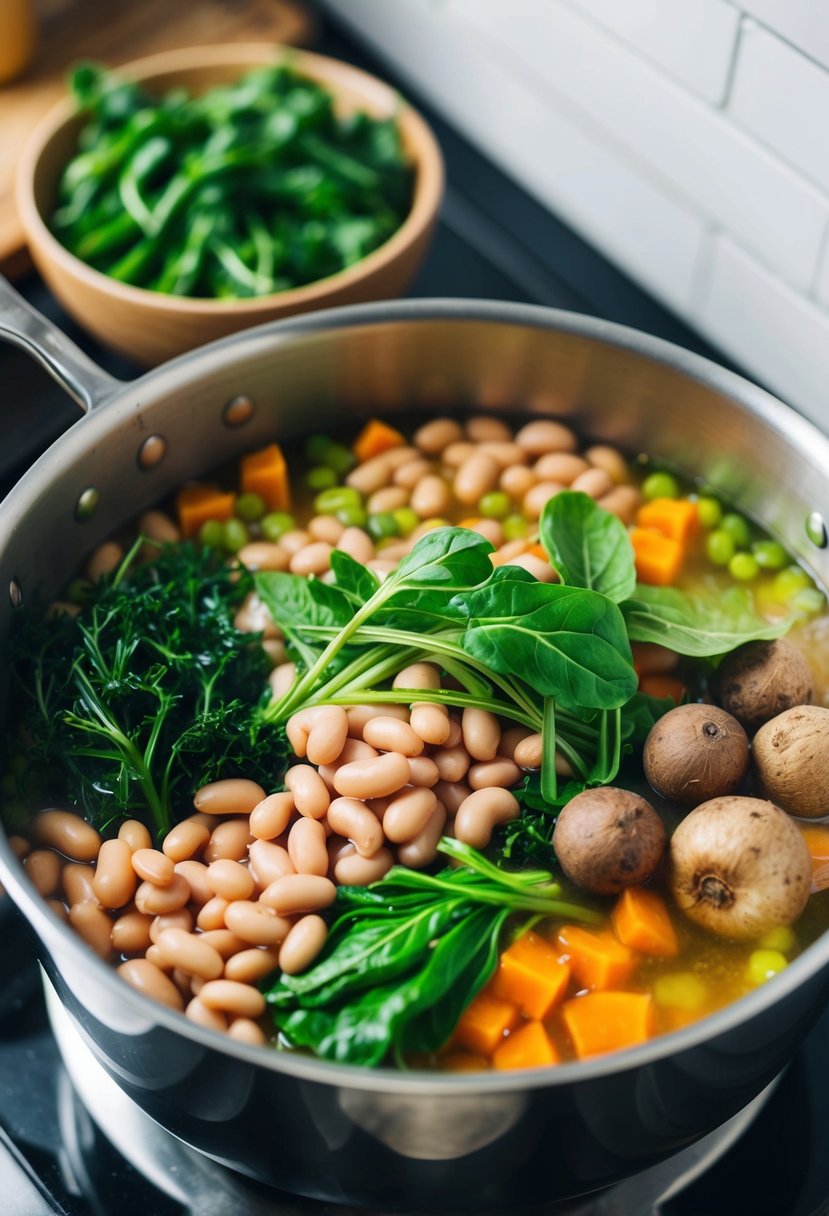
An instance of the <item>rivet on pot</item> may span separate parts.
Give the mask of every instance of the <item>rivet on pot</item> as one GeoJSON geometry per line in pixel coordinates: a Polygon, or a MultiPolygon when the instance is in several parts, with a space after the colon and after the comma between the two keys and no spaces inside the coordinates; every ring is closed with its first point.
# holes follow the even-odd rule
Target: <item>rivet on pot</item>
{"type": "Polygon", "coordinates": [[[17,609],[23,606],[23,595],[21,587],[16,578],[10,580],[9,589],[9,597],[12,608],[17,609]]]}
{"type": "Polygon", "coordinates": [[[806,520],[805,529],[807,537],[819,548],[826,548],[829,543],[829,537],[824,519],[820,513],[816,511],[812,511],[808,516],[806,520]]]}
{"type": "Polygon", "coordinates": [[[139,449],[137,459],[138,466],[143,470],[151,469],[160,463],[166,455],[168,447],[166,439],[162,435],[154,434],[144,440],[139,449]]]}
{"type": "Polygon", "coordinates": [[[85,522],[93,516],[98,506],[100,499],[100,491],[94,487],[88,487],[79,495],[75,509],[75,517],[78,522],[85,522]]]}
{"type": "Polygon", "coordinates": [[[255,407],[253,401],[247,396],[241,395],[234,398],[226,404],[222,412],[222,419],[227,427],[238,427],[248,422],[254,413],[255,407]]]}

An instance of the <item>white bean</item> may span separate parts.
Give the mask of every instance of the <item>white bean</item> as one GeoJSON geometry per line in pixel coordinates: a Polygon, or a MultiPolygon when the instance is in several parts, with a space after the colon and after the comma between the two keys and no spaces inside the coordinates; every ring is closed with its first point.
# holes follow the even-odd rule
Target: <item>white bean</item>
{"type": "Polygon", "coordinates": [[[462,721],[463,741],[466,749],[471,757],[476,760],[493,760],[497,753],[501,732],[497,717],[488,711],[472,707],[463,710],[462,721]]]}
{"type": "Polygon", "coordinates": [[[337,541],[336,548],[346,553],[357,561],[363,564],[372,559],[375,553],[375,546],[369,534],[359,527],[352,526],[346,528],[337,541]]]}
{"type": "Polygon", "coordinates": [[[453,485],[455,497],[464,504],[476,504],[482,496],[494,487],[500,474],[500,465],[494,457],[483,451],[475,450],[463,463],[458,470],[453,485]]]}
{"type": "Polygon", "coordinates": [[[429,455],[439,455],[448,445],[462,440],[464,432],[459,423],[449,418],[437,418],[426,423],[415,432],[413,441],[417,448],[429,455]]]}
{"type": "Polygon", "coordinates": [[[363,732],[364,741],[380,751],[397,752],[407,757],[419,756],[424,751],[424,740],[408,723],[391,716],[377,716],[366,722],[363,732]]]}
{"type": "Polygon", "coordinates": [[[311,914],[302,917],[293,925],[279,951],[279,966],[284,973],[291,975],[304,971],[314,960],[322,949],[328,934],[328,929],[325,921],[317,915],[311,914]]]}
{"type": "Polygon", "coordinates": [[[413,869],[419,869],[431,863],[437,854],[437,845],[443,832],[447,818],[447,811],[438,801],[429,819],[418,834],[406,843],[400,845],[398,849],[398,859],[401,864],[413,869]]]}
{"type": "Polygon", "coordinates": [[[340,797],[331,802],[327,817],[328,824],[333,832],[350,840],[361,855],[365,857],[372,857],[383,845],[385,840],[384,831],[374,814],[361,800],[351,797],[340,797]]]}
{"type": "Polygon", "coordinates": [[[284,571],[288,569],[289,553],[279,544],[260,541],[249,543],[241,548],[237,555],[239,560],[248,570],[284,571]]]}
{"type": "Polygon", "coordinates": [[[314,541],[298,550],[290,559],[289,568],[292,573],[305,577],[322,574],[330,568],[333,545],[323,541],[314,541]]]}
{"type": "Polygon", "coordinates": [[[556,482],[566,486],[574,484],[575,479],[590,468],[588,461],[572,452],[552,452],[541,456],[533,466],[533,470],[536,480],[543,482],[556,482]]]}
{"type": "Polygon", "coordinates": [[[576,477],[571,486],[572,490],[582,492],[597,500],[614,490],[614,484],[610,475],[606,470],[598,468],[590,468],[576,477]]]}
{"type": "Polygon", "coordinates": [[[571,452],[576,450],[577,446],[576,436],[571,429],[553,420],[537,419],[526,424],[515,434],[515,442],[531,456],[540,456],[547,452],[560,451],[571,452]]]}
{"type": "Polygon", "coordinates": [[[460,806],[455,816],[454,831],[457,839],[475,848],[481,849],[487,846],[496,825],[507,822],[517,817],[520,812],[520,806],[516,798],[507,790],[499,788],[485,788],[473,792],[460,806]]]}

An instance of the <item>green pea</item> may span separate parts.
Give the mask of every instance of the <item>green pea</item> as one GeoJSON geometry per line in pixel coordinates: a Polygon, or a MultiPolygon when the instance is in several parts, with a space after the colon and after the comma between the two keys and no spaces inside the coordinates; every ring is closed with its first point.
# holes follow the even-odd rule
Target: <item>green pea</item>
{"type": "Polygon", "coordinates": [[[368,516],[367,523],[367,530],[375,541],[399,536],[399,525],[392,512],[379,512],[368,516]]]}
{"type": "Polygon", "coordinates": [[[510,541],[522,539],[528,535],[529,529],[529,525],[527,520],[521,515],[516,513],[507,516],[503,521],[502,527],[505,540],[510,541]]]}
{"type": "Polygon", "coordinates": [[[790,953],[796,947],[796,938],[792,929],[787,926],[780,926],[765,933],[759,940],[759,947],[780,952],[784,954],[790,953]]]}
{"type": "Polygon", "coordinates": [[[477,505],[477,509],[480,515],[486,518],[502,520],[509,515],[512,504],[509,495],[502,491],[491,491],[481,497],[477,505]]]}
{"type": "Polygon", "coordinates": [[[223,542],[224,548],[231,552],[236,552],[248,543],[249,537],[247,528],[242,520],[236,519],[229,519],[222,525],[223,529],[223,542]]]}
{"type": "Polygon", "coordinates": [[[363,507],[362,497],[357,490],[346,486],[334,486],[320,492],[316,497],[314,503],[316,512],[320,514],[333,514],[342,509],[349,507],[363,507]]]}
{"type": "Polygon", "coordinates": [[[265,501],[259,494],[251,492],[238,495],[235,505],[235,513],[238,518],[246,522],[254,522],[260,520],[265,515],[266,509],[265,501]]]}
{"type": "Polygon", "coordinates": [[[723,515],[720,528],[731,536],[737,548],[745,548],[749,546],[751,537],[748,521],[742,516],[732,511],[723,515]]]}
{"type": "Polygon", "coordinates": [[[357,463],[353,452],[342,444],[331,442],[320,462],[333,469],[338,476],[342,476],[350,470],[357,463]]]}
{"type": "Polygon", "coordinates": [[[707,497],[700,497],[697,501],[697,507],[700,524],[707,529],[715,528],[719,525],[723,514],[721,505],[715,498],[707,497]]]}
{"type": "Polygon", "coordinates": [[[405,506],[392,511],[392,514],[397,522],[400,536],[407,536],[420,524],[421,519],[417,512],[411,507],[405,506]]]}
{"type": "Polygon", "coordinates": [[[679,486],[675,477],[670,473],[663,471],[658,471],[650,474],[646,477],[642,485],[642,496],[647,500],[659,498],[676,498],[679,494],[679,486]]]}
{"type": "Polygon", "coordinates": [[[310,464],[321,464],[325,463],[325,457],[328,451],[332,446],[334,442],[330,437],[323,435],[313,435],[306,440],[305,449],[305,455],[310,464]]]}
{"type": "Polygon", "coordinates": [[[775,578],[773,586],[775,594],[779,600],[785,603],[798,591],[810,586],[810,580],[806,572],[796,565],[792,565],[778,572],[775,578]]]}
{"type": "Polygon", "coordinates": [[[363,506],[346,506],[335,512],[336,518],[347,527],[354,527],[365,528],[367,520],[367,512],[363,506]]]}
{"type": "Polygon", "coordinates": [[[324,465],[319,465],[310,469],[306,475],[306,483],[311,490],[316,491],[321,491],[336,485],[337,481],[337,473],[331,468],[324,465]]]}
{"type": "Polygon", "coordinates": [[[756,559],[751,553],[739,552],[734,554],[728,564],[728,570],[732,577],[741,581],[749,581],[757,577],[760,568],[756,559]]]}
{"type": "Polygon", "coordinates": [[[83,605],[87,602],[92,586],[91,582],[87,579],[81,578],[76,578],[69,583],[66,590],[66,599],[74,604],[83,605]]]}
{"type": "Polygon", "coordinates": [[[799,613],[810,615],[820,612],[824,608],[825,598],[822,592],[814,587],[804,587],[794,593],[789,602],[792,608],[799,613]]]}
{"type": "Polygon", "coordinates": [[[764,569],[773,570],[780,569],[785,566],[788,560],[788,556],[785,549],[779,542],[772,540],[762,540],[754,543],[752,547],[752,551],[760,567],[764,569]]]}
{"type": "Polygon", "coordinates": [[[749,958],[746,970],[746,977],[750,983],[758,986],[784,970],[788,966],[787,958],[777,949],[759,949],[752,952],[749,958]]]}
{"type": "Polygon", "coordinates": [[[709,559],[714,565],[727,566],[735,554],[735,544],[732,536],[722,529],[716,529],[709,533],[705,543],[706,553],[709,559]]]}
{"type": "Polygon", "coordinates": [[[219,550],[224,548],[224,526],[219,520],[208,520],[201,527],[198,534],[199,542],[204,546],[219,550]]]}
{"type": "Polygon", "coordinates": [[[268,542],[277,542],[285,532],[293,530],[295,526],[295,520],[289,513],[276,511],[265,515],[260,524],[262,535],[268,542]]]}

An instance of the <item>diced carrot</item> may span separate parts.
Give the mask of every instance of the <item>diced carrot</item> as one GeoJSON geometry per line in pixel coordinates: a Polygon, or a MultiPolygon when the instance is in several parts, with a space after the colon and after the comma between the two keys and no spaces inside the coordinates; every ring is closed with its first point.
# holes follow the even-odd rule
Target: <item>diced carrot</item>
{"type": "Polygon", "coordinates": [[[812,890],[816,892],[829,888],[829,827],[816,825],[801,829],[812,859],[812,890]]]}
{"type": "Polygon", "coordinates": [[[631,950],[607,932],[595,933],[578,926],[568,926],[561,927],[558,934],[558,942],[577,982],[592,990],[613,989],[625,984],[635,969],[638,960],[631,950]]]}
{"type": "Polygon", "coordinates": [[[176,508],[180,530],[184,538],[189,538],[197,534],[204,523],[214,520],[225,521],[233,516],[236,495],[231,492],[224,492],[214,486],[203,484],[184,485],[178,492],[176,498],[176,508]]]}
{"type": "Polygon", "coordinates": [[[697,534],[699,523],[697,503],[685,499],[657,498],[643,504],[639,509],[636,516],[636,522],[640,527],[655,530],[672,539],[678,541],[686,551],[697,534]]]}
{"type": "Polygon", "coordinates": [[[560,1061],[560,1056],[545,1029],[540,1021],[530,1021],[511,1033],[495,1050],[492,1057],[492,1065],[497,1070],[523,1069],[553,1065],[560,1061]]]}
{"type": "Polygon", "coordinates": [[[681,680],[671,676],[654,674],[643,676],[640,680],[639,687],[640,691],[648,695],[658,698],[672,697],[678,706],[686,692],[686,688],[681,680]]]}
{"type": "Polygon", "coordinates": [[[288,511],[291,505],[291,492],[286,463],[283,452],[277,444],[273,443],[262,449],[243,456],[240,463],[240,483],[242,493],[255,493],[261,497],[270,511],[288,511]]]}
{"type": "Polygon", "coordinates": [[[671,585],[677,580],[683,561],[683,547],[679,542],[654,530],[634,527],[629,534],[634,551],[637,578],[643,583],[655,585],[671,585]]]}
{"type": "Polygon", "coordinates": [[[608,991],[586,994],[566,1002],[562,1008],[562,1017],[577,1056],[581,1059],[643,1043],[652,1035],[654,1028],[653,1002],[650,994],[608,991]]]}
{"type": "Polygon", "coordinates": [[[658,894],[645,888],[633,886],[625,889],[613,909],[612,918],[615,931],[620,940],[625,946],[644,954],[663,957],[671,957],[677,954],[679,949],[678,940],[665,903],[658,894]]]}
{"type": "Polygon", "coordinates": [[[527,932],[517,939],[501,956],[492,986],[493,995],[514,1002],[528,1018],[544,1019],[564,996],[570,977],[570,967],[566,962],[562,962],[554,948],[536,933],[527,932]]]}
{"type": "Polygon", "coordinates": [[[463,1013],[456,1027],[452,1040],[453,1046],[459,1046],[488,1059],[500,1043],[505,1035],[519,1020],[519,1012],[517,1006],[511,1002],[500,999],[483,990],[473,1000],[463,1013]]]}
{"type": "Polygon", "coordinates": [[[401,433],[379,419],[371,419],[365,426],[353,445],[353,451],[358,460],[362,463],[395,447],[405,445],[405,438],[401,433]]]}

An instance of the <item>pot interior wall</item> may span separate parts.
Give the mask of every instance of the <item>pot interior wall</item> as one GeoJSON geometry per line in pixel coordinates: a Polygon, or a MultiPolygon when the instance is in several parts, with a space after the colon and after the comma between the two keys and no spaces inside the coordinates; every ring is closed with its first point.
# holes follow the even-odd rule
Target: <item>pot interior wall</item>
{"type": "Polygon", "coordinates": [[[12,608],[7,590],[15,583],[26,602],[53,596],[83,558],[107,535],[189,478],[201,476],[255,446],[291,435],[319,431],[361,415],[466,410],[548,415],[570,420],[584,437],[611,442],[634,454],[645,450],[681,472],[698,478],[768,527],[825,582],[829,582],[828,554],[808,539],[805,522],[814,511],[829,517],[829,444],[806,423],[745,382],[675,348],[601,322],[511,306],[461,309],[423,305],[348,310],[252,331],[169,364],[129,386],[112,401],[77,424],[51,448],[5,501],[0,532],[0,645],[5,638],[12,608]],[[241,425],[228,426],[225,407],[241,395],[252,403],[250,418],[241,425]],[[167,455],[149,468],[142,467],[141,452],[151,436],[162,436],[167,455]],[[98,493],[98,506],[90,518],[78,519],[77,503],[90,488],[98,493]]]}

